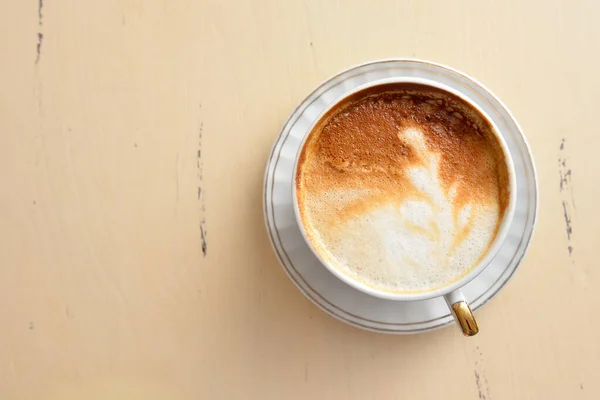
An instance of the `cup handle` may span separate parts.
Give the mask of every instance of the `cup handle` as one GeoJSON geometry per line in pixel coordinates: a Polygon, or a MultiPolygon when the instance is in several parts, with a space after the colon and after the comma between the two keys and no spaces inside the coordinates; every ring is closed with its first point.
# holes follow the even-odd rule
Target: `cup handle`
{"type": "Polygon", "coordinates": [[[444,296],[447,304],[450,309],[455,320],[457,322],[465,336],[474,336],[479,332],[478,326],[471,309],[463,294],[459,289],[444,296]]]}

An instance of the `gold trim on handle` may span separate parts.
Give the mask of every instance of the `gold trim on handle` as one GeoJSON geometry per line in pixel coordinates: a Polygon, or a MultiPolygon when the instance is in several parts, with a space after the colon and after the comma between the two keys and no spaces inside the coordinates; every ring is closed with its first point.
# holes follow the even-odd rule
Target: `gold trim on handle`
{"type": "Polygon", "coordinates": [[[452,312],[462,331],[465,336],[473,336],[477,334],[479,330],[478,326],[471,309],[466,301],[459,301],[451,305],[452,312]]]}

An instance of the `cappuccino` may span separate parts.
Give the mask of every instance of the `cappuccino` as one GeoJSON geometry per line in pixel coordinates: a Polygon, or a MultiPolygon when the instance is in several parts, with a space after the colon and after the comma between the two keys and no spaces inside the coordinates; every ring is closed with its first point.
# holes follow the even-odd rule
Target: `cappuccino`
{"type": "Polygon", "coordinates": [[[478,110],[457,96],[438,88],[416,83],[392,83],[364,89],[343,100],[321,118],[309,134],[298,160],[295,185],[300,218],[308,239],[319,256],[338,271],[377,290],[392,293],[416,293],[434,290],[448,285],[466,275],[487,252],[497,233],[509,201],[509,178],[506,156],[494,128],[478,110]]]}

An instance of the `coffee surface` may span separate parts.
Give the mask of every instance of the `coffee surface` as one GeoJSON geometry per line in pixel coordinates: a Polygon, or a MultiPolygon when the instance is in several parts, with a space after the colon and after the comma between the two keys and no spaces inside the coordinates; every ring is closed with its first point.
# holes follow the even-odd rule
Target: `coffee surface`
{"type": "Polygon", "coordinates": [[[402,83],[384,85],[364,90],[343,101],[320,120],[310,134],[301,152],[296,179],[297,197],[301,219],[309,240],[320,256],[341,272],[374,288],[393,293],[410,293],[427,291],[448,285],[468,273],[486,253],[496,234],[508,202],[508,172],[503,150],[491,126],[479,112],[461,99],[447,92],[424,85],[402,83]]]}

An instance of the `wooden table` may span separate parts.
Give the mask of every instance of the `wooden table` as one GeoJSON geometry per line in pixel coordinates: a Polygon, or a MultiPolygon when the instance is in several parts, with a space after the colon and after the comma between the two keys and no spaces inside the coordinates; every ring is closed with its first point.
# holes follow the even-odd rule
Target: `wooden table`
{"type": "Polygon", "coordinates": [[[45,0],[0,0],[0,174],[0,399],[600,399],[600,270],[597,266],[600,181],[600,23],[600,3],[592,1],[366,1],[45,0]],[[537,229],[530,251],[513,281],[478,314],[481,334],[466,340],[455,327],[418,336],[398,337],[369,333],[344,325],[317,309],[293,286],[279,266],[266,235],[261,208],[261,185],[269,147],[290,110],[320,81],[353,64],[384,57],[416,57],[448,64],[481,80],[505,102],[519,120],[532,148],[538,170],[541,201],[537,229]]]}

